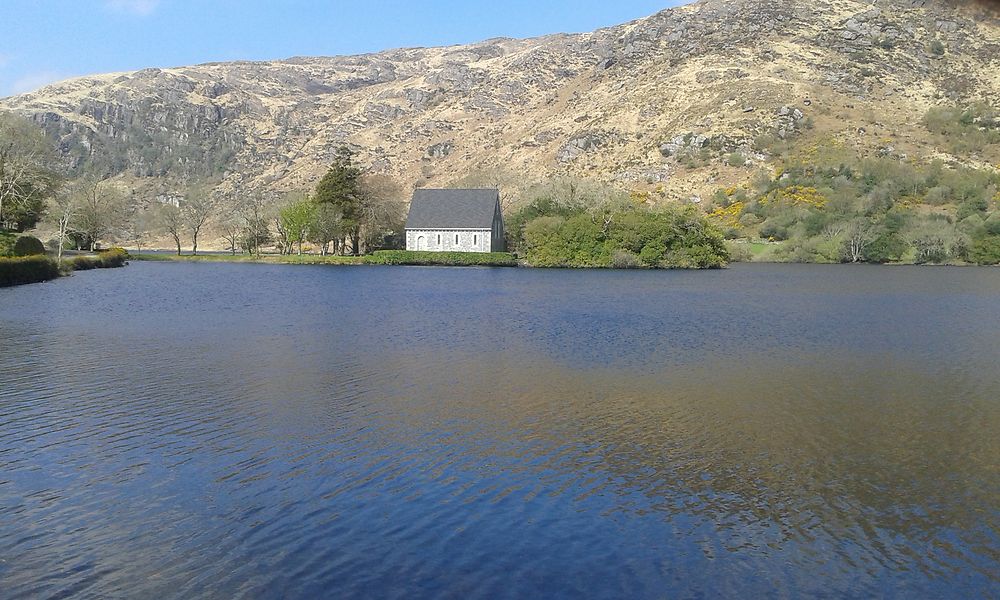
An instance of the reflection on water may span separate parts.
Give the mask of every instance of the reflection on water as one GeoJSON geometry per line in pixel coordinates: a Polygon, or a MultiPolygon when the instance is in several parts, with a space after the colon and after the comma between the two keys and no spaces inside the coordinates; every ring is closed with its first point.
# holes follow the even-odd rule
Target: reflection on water
{"type": "Polygon", "coordinates": [[[124,271],[83,273],[68,280],[0,292],[0,596],[342,597],[572,597],[811,596],[984,597],[1000,594],[1000,349],[1000,270],[745,266],[718,273],[653,273],[137,264],[124,271]]]}

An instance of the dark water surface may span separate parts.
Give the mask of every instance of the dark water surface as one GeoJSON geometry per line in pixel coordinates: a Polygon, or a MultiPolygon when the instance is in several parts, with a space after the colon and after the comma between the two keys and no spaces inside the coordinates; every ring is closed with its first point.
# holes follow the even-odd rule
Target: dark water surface
{"type": "Polygon", "coordinates": [[[718,272],[611,272],[138,263],[124,269],[82,273],[64,281],[0,290],[0,597],[278,598],[359,597],[385,598],[1000,597],[1000,269],[749,265],[718,272]]]}

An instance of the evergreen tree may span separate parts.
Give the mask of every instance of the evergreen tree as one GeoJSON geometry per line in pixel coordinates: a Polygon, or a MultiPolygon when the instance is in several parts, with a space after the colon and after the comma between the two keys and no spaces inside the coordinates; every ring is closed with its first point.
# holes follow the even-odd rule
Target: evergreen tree
{"type": "Polygon", "coordinates": [[[337,152],[334,163],[317,186],[314,198],[316,203],[331,205],[340,212],[340,224],[343,230],[351,239],[353,254],[360,255],[360,236],[362,213],[361,171],[353,162],[353,153],[348,147],[340,147],[337,152]]]}

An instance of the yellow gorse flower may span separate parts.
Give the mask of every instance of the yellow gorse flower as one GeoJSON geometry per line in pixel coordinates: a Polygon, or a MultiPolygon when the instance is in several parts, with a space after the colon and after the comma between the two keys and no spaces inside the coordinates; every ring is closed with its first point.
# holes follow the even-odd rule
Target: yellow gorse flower
{"type": "Polygon", "coordinates": [[[718,208],[707,216],[726,227],[738,229],[743,226],[739,222],[745,208],[745,202],[737,201],[725,207],[718,208]]]}

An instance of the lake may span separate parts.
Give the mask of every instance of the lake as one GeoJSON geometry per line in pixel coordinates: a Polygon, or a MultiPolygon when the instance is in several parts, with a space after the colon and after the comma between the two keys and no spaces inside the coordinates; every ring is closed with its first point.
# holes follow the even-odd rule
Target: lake
{"type": "Polygon", "coordinates": [[[126,269],[87,272],[54,282],[0,290],[0,598],[58,597],[267,598],[355,597],[402,598],[998,597],[1000,586],[1000,269],[742,264],[720,272],[673,272],[135,263],[126,269]]]}

